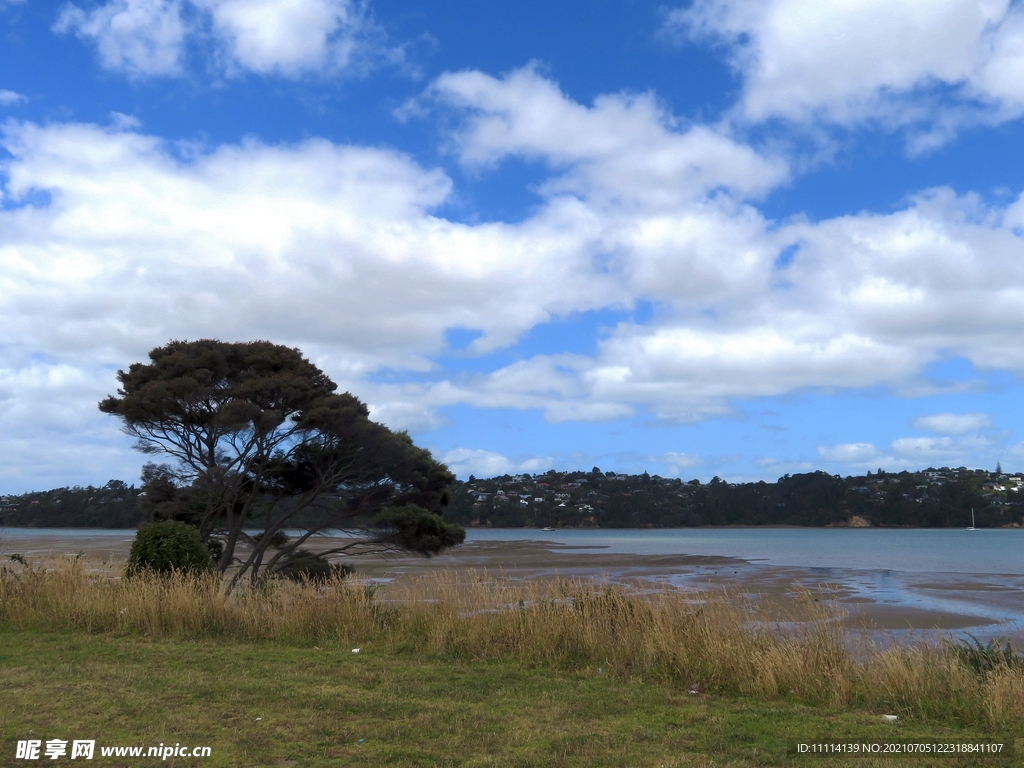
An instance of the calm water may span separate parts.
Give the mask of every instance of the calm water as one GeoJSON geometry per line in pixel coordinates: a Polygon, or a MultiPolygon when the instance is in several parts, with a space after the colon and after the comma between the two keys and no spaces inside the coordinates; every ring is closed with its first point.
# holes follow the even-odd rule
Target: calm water
{"type": "Polygon", "coordinates": [[[1007,574],[1024,575],[1024,529],[987,529],[972,531],[953,529],[929,529],[743,528],[703,529],[633,530],[558,530],[551,532],[521,529],[469,529],[468,541],[548,541],[575,547],[598,548],[605,552],[653,555],[680,554],[734,557],[762,564],[780,566],[902,571],[912,573],[1007,574]]]}
{"type": "MultiPolygon", "coordinates": [[[[584,551],[647,555],[699,555],[735,558],[744,562],[729,565],[711,564],[668,577],[667,581],[686,586],[698,586],[721,572],[741,574],[740,579],[771,569],[785,571],[777,577],[812,589],[821,584],[840,585],[851,599],[886,606],[901,612],[907,609],[954,614],[975,622],[969,629],[981,637],[1013,636],[1024,639],[1024,529],[990,529],[986,530],[926,529],[908,530],[789,528],[733,528],[719,529],[623,530],[470,530],[469,541],[548,541],[584,551]]],[[[552,558],[552,569],[558,569],[557,549],[552,558]]]]}
{"type": "MultiPolygon", "coordinates": [[[[1024,529],[986,529],[974,531],[941,529],[738,528],[627,530],[585,530],[567,529],[545,532],[535,529],[468,529],[467,541],[542,541],[612,553],[654,555],[709,555],[739,558],[757,564],[810,568],[832,568],[915,573],[1002,574],[1024,576],[1024,529]]],[[[122,540],[134,538],[135,530],[0,528],[0,540],[10,544],[30,538],[122,540]]]]}
{"type": "MultiPolygon", "coordinates": [[[[728,565],[712,563],[689,566],[659,577],[682,586],[705,586],[712,580],[765,576],[813,588],[826,583],[844,588],[849,599],[905,610],[938,611],[970,618],[972,630],[982,637],[1010,635],[1024,639],[1024,529],[952,530],[919,529],[907,530],[779,528],[604,530],[471,529],[467,533],[468,541],[542,541],[573,548],[569,551],[619,554],[716,556],[736,559],[728,565]]],[[[81,543],[122,547],[134,537],[134,530],[0,528],[0,553],[18,551],[18,542],[33,539],[42,544],[52,541],[55,548],[71,551],[81,543]]],[[[550,569],[560,571],[559,549],[552,551],[550,569]]],[[[627,570],[618,575],[626,577],[641,575],[627,570]]]]}

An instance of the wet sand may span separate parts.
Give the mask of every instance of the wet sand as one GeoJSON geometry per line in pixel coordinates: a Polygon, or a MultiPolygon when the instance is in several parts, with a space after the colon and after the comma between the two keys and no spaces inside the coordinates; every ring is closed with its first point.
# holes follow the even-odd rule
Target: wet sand
{"type": "Polygon", "coordinates": [[[587,547],[572,547],[546,542],[470,542],[445,555],[427,559],[408,556],[350,560],[361,576],[377,579],[396,579],[443,570],[494,570],[511,579],[562,578],[595,578],[611,581],[653,580],[693,589],[727,589],[734,594],[779,604],[806,599],[834,600],[845,612],[844,627],[874,630],[977,630],[979,634],[1019,635],[1022,629],[1005,621],[1024,607],[1024,578],[1012,577],[1014,584],[996,582],[989,574],[980,580],[965,574],[927,574],[927,582],[916,586],[911,575],[903,589],[889,587],[873,597],[868,575],[834,570],[770,566],[733,558],[706,556],[613,554],[587,547]],[[974,612],[969,609],[971,601],[985,610],[974,612]],[[972,597],[965,606],[964,593],[972,597]]]}
{"type": "Polygon", "coordinates": [[[52,532],[43,530],[38,533],[29,529],[19,529],[17,536],[0,537],[0,560],[6,562],[10,554],[19,554],[28,559],[48,559],[79,554],[92,561],[122,564],[126,561],[135,533],[100,531],[78,531],[74,533],[52,532]]]}
{"type": "MultiPolygon", "coordinates": [[[[551,577],[593,579],[618,582],[650,580],[693,589],[726,589],[735,594],[776,604],[811,599],[834,601],[844,612],[843,625],[853,629],[882,630],[968,630],[982,637],[1006,636],[1024,639],[1024,577],[962,574],[924,574],[768,566],[734,558],[709,556],[617,554],[602,551],[600,547],[575,547],[540,541],[473,541],[432,559],[409,555],[346,558],[361,578],[389,581],[444,571],[484,571],[514,580],[542,579],[551,577]]],[[[131,545],[131,536],[108,532],[42,533],[35,535],[22,531],[17,538],[2,542],[2,554],[18,553],[31,560],[46,560],[81,553],[92,571],[119,573],[131,545]]],[[[328,549],[340,540],[320,537],[310,549],[328,549]]]]}

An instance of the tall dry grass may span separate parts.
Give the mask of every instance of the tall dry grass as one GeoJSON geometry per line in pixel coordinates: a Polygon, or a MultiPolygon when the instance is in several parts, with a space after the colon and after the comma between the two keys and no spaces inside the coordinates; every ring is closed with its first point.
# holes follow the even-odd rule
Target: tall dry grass
{"type": "Polygon", "coordinates": [[[376,591],[364,584],[339,579],[323,586],[282,582],[226,595],[220,578],[187,576],[120,579],[92,575],[77,561],[46,570],[0,571],[0,626],[33,630],[131,634],[192,639],[201,638],[368,646],[383,652],[420,654],[451,659],[496,659],[573,668],[600,668],[607,674],[673,681],[691,690],[742,693],[769,699],[786,696],[837,706],[858,705],[879,711],[1002,728],[1017,728],[1024,719],[1024,668],[1003,663],[978,673],[943,645],[867,645],[840,628],[836,610],[807,596],[785,610],[777,606],[768,621],[760,604],[723,593],[689,592],[667,586],[606,584],[574,580],[518,582],[484,573],[443,574],[384,586],[376,591]]]}
{"type": "Polygon", "coordinates": [[[28,568],[18,573],[5,568],[0,573],[0,626],[49,631],[106,632],[189,639],[222,638],[246,641],[277,640],[292,642],[330,639],[341,643],[381,631],[380,610],[365,594],[342,583],[331,589],[318,589],[292,583],[273,584],[260,591],[248,590],[226,595],[220,576],[176,575],[170,578],[151,576],[121,579],[89,575],[78,560],[42,572],[28,568]]]}

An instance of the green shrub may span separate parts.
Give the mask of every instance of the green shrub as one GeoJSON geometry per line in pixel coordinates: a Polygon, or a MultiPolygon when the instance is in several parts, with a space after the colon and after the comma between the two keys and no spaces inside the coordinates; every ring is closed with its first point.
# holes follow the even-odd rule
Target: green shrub
{"type": "Polygon", "coordinates": [[[972,633],[966,633],[973,643],[961,638],[955,643],[948,640],[944,641],[946,648],[954,654],[962,664],[980,674],[991,672],[1000,667],[1017,668],[1024,667],[1024,655],[1016,651],[1011,642],[1007,639],[1002,646],[998,640],[992,638],[985,646],[972,633]]]}
{"type": "Polygon", "coordinates": [[[331,580],[336,577],[345,577],[355,570],[350,566],[343,564],[332,564],[324,557],[308,550],[299,548],[285,562],[276,569],[276,575],[298,581],[308,581],[316,583],[323,583],[331,580]]]}
{"type": "Polygon", "coordinates": [[[131,576],[144,571],[150,571],[166,574],[176,571],[184,573],[198,573],[210,570],[212,566],[210,551],[202,541],[198,529],[185,523],[170,520],[148,524],[139,529],[132,544],[126,569],[126,575],[131,576]]]}

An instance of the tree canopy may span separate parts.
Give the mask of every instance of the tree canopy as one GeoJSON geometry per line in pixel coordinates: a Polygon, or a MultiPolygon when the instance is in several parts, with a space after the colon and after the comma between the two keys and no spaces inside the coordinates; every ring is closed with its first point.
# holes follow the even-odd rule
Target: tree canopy
{"type": "Polygon", "coordinates": [[[236,565],[235,581],[285,570],[312,536],[334,529],[347,532],[346,542],[321,554],[413,551],[429,555],[464,541],[464,528],[442,520],[455,476],[403,432],[395,432],[370,420],[367,407],[350,393],[338,394],[336,384],[296,349],[263,341],[240,343],[202,340],[173,342],[150,351],[148,363],[136,363],[118,373],[119,392],[100,401],[99,410],[119,417],[140,450],[168,461],[146,465],[143,475],[143,502],[156,520],[177,520],[193,524],[216,555],[216,566],[223,572],[236,565]]]}
{"type": "Polygon", "coordinates": [[[728,483],[717,476],[707,483],[655,476],[606,473],[595,467],[591,472],[574,471],[533,475],[501,476],[453,486],[453,500],[445,512],[448,519],[475,527],[540,527],[657,528],[742,525],[942,527],[963,527],[970,525],[974,509],[978,528],[1024,525],[1024,482],[1021,477],[964,468],[930,468],[918,471],[842,477],[821,471],[783,476],[775,482],[728,483]]]}

